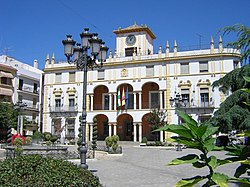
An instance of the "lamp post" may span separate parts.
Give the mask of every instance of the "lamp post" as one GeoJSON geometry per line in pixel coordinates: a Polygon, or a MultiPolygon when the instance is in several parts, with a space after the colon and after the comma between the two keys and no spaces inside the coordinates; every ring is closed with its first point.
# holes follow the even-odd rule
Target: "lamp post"
{"type": "Polygon", "coordinates": [[[87,115],[86,111],[87,79],[87,73],[88,69],[100,68],[103,66],[103,62],[105,62],[108,49],[108,47],[104,46],[104,42],[98,38],[98,33],[93,33],[95,34],[90,33],[88,27],[83,30],[85,31],[80,34],[82,45],[77,43],[73,40],[71,35],[67,35],[67,37],[65,40],[61,40],[64,46],[64,53],[67,58],[67,62],[70,64],[74,63],[77,69],[83,72],[83,89],[82,108],[81,127],[82,139],[80,149],[80,167],[87,169],[89,167],[86,163],[86,155],[87,151],[86,144],[86,119],[87,115]],[[73,60],[70,59],[73,55],[73,60]],[[89,53],[89,49],[92,51],[89,53]]]}
{"type": "Polygon", "coordinates": [[[17,130],[17,134],[23,135],[23,117],[22,113],[23,111],[27,106],[27,104],[22,102],[23,101],[18,101],[15,106],[18,110],[19,112],[18,119],[17,130]]]}
{"type": "MultiPolygon", "coordinates": [[[[187,98],[183,98],[183,100],[181,96],[178,92],[177,95],[175,91],[175,96],[173,99],[172,97],[169,99],[171,107],[175,106],[176,108],[177,109],[178,109],[183,106],[185,107],[187,104],[188,100],[187,98]]],[[[182,148],[180,144],[178,142],[177,146],[176,151],[182,151],[182,148]]],[[[180,124],[180,118],[178,115],[178,124],[180,124]]]]}

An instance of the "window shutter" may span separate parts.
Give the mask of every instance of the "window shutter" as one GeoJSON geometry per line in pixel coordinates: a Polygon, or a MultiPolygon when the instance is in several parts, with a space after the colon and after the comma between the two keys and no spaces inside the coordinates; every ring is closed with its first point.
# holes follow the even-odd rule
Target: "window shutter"
{"type": "Polygon", "coordinates": [[[69,72],[69,82],[75,82],[75,72],[69,72]]]}
{"type": "Polygon", "coordinates": [[[199,62],[200,73],[201,72],[208,72],[208,62],[207,61],[205,62],[199,62]]]}
{"type": "Polygon", "coordinates": [[[146,66],[146,76],[149,77],[153,77],[154,75],[154,66],[146,66]]]}
{"type": "Polygon", "coordinates": [[[189,63],[182,63],[180,64],[181,66],[181,74],[189,74],[189,63]]]}

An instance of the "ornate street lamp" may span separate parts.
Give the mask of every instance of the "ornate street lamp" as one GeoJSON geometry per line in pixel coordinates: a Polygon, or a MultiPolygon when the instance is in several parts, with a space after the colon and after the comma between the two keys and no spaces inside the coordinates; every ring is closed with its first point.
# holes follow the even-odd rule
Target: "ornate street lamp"
{"type": "MultiPolygon", "coordinates": [[[[172,97],[169,99],[171,107],[175,106],[176,109],[180,108],[183,104],[184,101],[184,103],[188,102],[186,100],[188,99],[182,99],[181,95],[180,94],[175,92],[175,95],[176,93],[175,97],[173,99],[172,97]]],[[[178,143],[176,149],[176,151],[182,151],[181,145],[178,143]]],[[[178,124],[180,123],[180,119],[178,115],[178,124]]]]}
{"type": "Polygon", "coordinates": [[[22,102],[23,101],[19,101],[15,104],[15,108],[19,111],[18,119],[17,128],[17,133],[23,135],[23,114],[22,114],[25,109],[27,106],[27,104],[22,102]]]}
{"type": "Polygon", "coordinates": [[[87,115],[86,110],[86,103],[87,81],[87,73],[88,69],[102,68],[103,64],[106,60],[107,52],[109,47],[104,46],[104,42],[98,38],[98,33],[93,33],[95,34],[90,33],[88,27],[83,30],[85,31],[80,34],[82,45],[76,43],[71,37],[71,35],[67,35],[67,37],[65,40],[61,40],[64,46],[64,53],[67,58],[68,63],[71,64],[73,63],[76,64],[76,68],[81,71],[83,71],[83,84],[82,117],[81,122],[82,142],[80,148],[80,157],[81,161],[80,166],[86,169],[89,167],[86,163],[86,155],[87,151],[86,144],[86,119],[87,115]],[[91,54],[88,53],[89,49],[91,49],[91,54]],[[70,59],[73,55],[73,60],[70,59]]]}

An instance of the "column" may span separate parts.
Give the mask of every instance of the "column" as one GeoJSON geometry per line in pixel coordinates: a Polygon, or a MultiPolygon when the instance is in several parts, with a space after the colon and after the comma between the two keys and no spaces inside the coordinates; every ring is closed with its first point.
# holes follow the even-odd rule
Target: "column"
{"type": "Polygon", "coordinates": [[[89,124],[90,130],[90,140],[88,141],[92,142],[93,134],[93,124],[91,124],[93,123],[89,124]]]}
{"type": "Polygon", "coordinates": [[[164,141],[163,138],[164,140],[163,135],[163,131],[160,131],[160,142],[162,142],[164,141]]]}
{"type": "MultiPolygon", "coordinates": [[[[65,142],[65,132],[63,129],[60,133],[60,130],[59,132],[61,136],[61,139],[60,140],[63,145],[65,142]]],[[[65,119],[63,116],[61,119],[61,124],[60,128],[62,128],[62,130],[65,126],[65,119]]]]}
{"type": "Polygon", "coordinates": [[[117,124],[113,124],[114,126],[114,135],[117,135],[117,124]]]}
{"type": "Polygon", "coordinates": [[[133,129],[134,127],[134,133],[133,131],[134,135],[134,142],[138,141],[137,140],[136,136],[137,134],[137,130],[136,125],[138,124],[134,123],[133,125],[134,125],[133,129]]]}
{"type": "Polygon", "coordinates": [[[142,92],[139,92],[139,109],[142,109],[142,92]]]}
{"type": "Polygon", "coordinates": [[[163,109],[163,104],[162,100],[163,102],[162,91],[159,91],[160,97],[159,96],[160,102],[160,109],[163,109]]]}
{"type": "Polygon", "coordinates": [[[116,108],[117,95],[118,94],[114,93],[114,110],[116,110],[117,106],[116,108]]]}
{"type": "Polygon", "coordinates": [[[109,110],[112,110],[112,94],[110,92],[109,97],[109,110]]]}
{"type": "Polygon", "coordinates": [[[92,94],[90,95],[91,99],[90,103],[91,109],[91,111],[93,111],[93,107],[94,103],[93,102],[94,95],[92,94]]]}
{"type": "Polygon", "coordinates": [[[142,125],[143,124],[139,123],[139,142],[143,141],[142,140],[142,125]]]}
{"type": "Polygon", "coordinates": [[[137,105],[136,100],[136,93],[134,93],[134,110],[136,110],[136,103],[137,105]]]}
{"type": "Polygon", "coordinates": [[[112,124],[109,123],[108,126],[109,124],[109,136],[112,136],[112,124]]]}

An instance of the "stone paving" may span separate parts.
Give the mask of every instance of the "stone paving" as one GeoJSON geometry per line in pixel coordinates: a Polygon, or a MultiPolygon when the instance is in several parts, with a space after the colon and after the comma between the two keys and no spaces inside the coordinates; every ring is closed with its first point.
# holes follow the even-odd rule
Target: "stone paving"
{"type": "MultiPolygon", "coordinates": [[[[123,148],[123,156],[114,156],[112,157],[108,156],[104,159],[86,160],[89,168],[94,174],[98,176],[102,184],[106,187],[172,187],[175,183],[183,178],[194,177],[192,176],[207,174],[207,169],[197,169],[193,168],[191,164],[188,164],[180,166],[166,166],[166,164],[175,158],[180,157],[192,153],[197,152],[196,150],[188,149],[184,149],[181,151],[177,151],[172,148],[168,148],[164,147],[160,148],[141,147],[133,145],[124,145],[123,148]]],[[[217,170],[222,171],[228,175],[232,176],[237,166],[236,164],[231,164],[223,166],[217,170]]],[[[214,152],[213,154],[220,158],[225,157],[224,152],[214,152]]],[[[235,184],[229,184],[230,187],[234,187],[238,185],[235,184]]]]}
{"type": "MultiPolygon", "coordinates": [[[[196,175],[200,175],[207,174],[207,169],[195,169],[189,164],[178,166],[167,166],[166,164],[175,158],[183,156],[188,154],[197,152],[196,150],[188,149],[184,149],[181,151],[176,151],[175,149],[167,147],[140,147],[139,144],[130,143],[122,144],[123,150],[123,155],[117,156],[113,156],[102,153],[97,153],[97,159],[88,159],[87,162],[90,171],[97,175],[104,187],[172,187],[178,181],[182,178],[186,178],[191,177],[196,175]]],[[[233,164],[226,165],[219,168],[218,167],[218,171],[222,171],[230,176],[232,176],[238,164],[233,164]]],[[[225,157],[224,152],[212,152],[219,158],[225,157]]],[[[235,187],[239,185],[233,184],[229,184],[229,187],[235,187]]],[[[3,155],[3,150],[0,150],[0,155],[3,155]]],[[[75,163],[79,163],[79,160],[74,160],[75,163]]]]}

